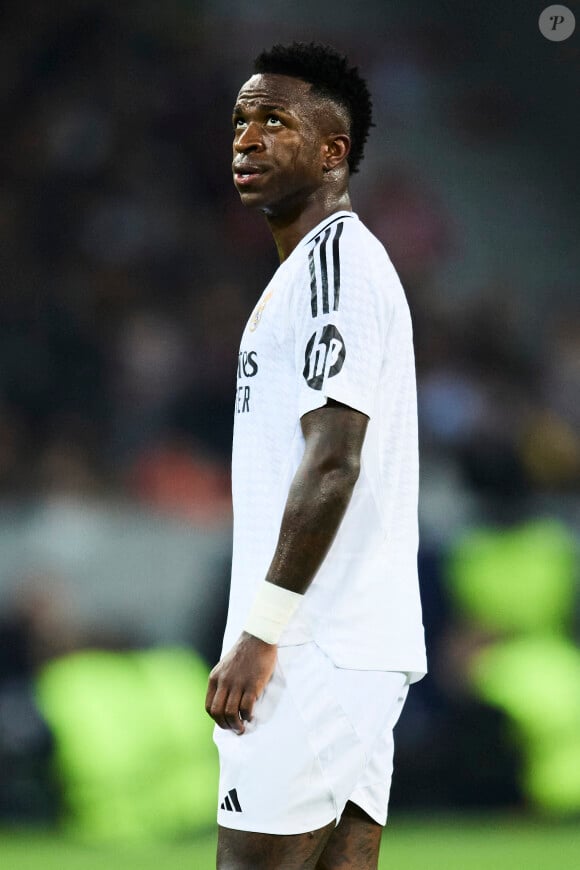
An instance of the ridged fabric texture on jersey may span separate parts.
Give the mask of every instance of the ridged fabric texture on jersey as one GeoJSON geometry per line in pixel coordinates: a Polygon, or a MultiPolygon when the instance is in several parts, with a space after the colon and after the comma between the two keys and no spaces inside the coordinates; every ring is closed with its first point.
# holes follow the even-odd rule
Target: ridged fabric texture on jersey
{"type": "Polygon", "coordinates": [[[231,594],[224,649],[230,649],[243,628],[257,586],[266,574],[275,549],[289,487],[303,454],[304,444],[299,418],[333,398],[369,416],[359,478],[339,531],[300,608],[281,638],[281,646],[314,640],[338,667],[406,671],[413,682],[427,671],[417,576],[418,449],[415,373],[410,314],[401,284],[384,248],[353,212],[338,212],[310,232],[278,268],[251,315],[242,337],[238,365],[232,468],[234,534],[231,594]]]}

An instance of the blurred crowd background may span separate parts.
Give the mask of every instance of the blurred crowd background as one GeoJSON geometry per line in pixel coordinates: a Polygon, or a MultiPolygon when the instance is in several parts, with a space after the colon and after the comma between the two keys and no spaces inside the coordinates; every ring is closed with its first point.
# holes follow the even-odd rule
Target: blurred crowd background
{"type": "Polygon", "coordinates": [[[580,814],[580,692],[578,534],[580,514],[580,350],[578,176],[580,37],[550,43],[537,29],[543,4],[394,3],[251,2],[22,0],[4,5],[0,35],[2,146],[0,159],[0,823],[65,823],[92,836],[175,833],[213,822],[216,770],[203,705],[207,670],[219,654],[227,597],[231,525],[229,462],[237,350],[243,326],[277,262],[266,224],[241,208],[230,174],[231,105],[256,53],[276,41],[321,39],[347,52],[370,82],[376,118],[365,160],[351,187],[355,210],[385,244],[404,283],[413,315],[418,377],[422,472],[420,576],[432,673],[414,689],[398,730],[398,772],[392,806],[407,809],[508,807],[565,816],[580,814]]]}

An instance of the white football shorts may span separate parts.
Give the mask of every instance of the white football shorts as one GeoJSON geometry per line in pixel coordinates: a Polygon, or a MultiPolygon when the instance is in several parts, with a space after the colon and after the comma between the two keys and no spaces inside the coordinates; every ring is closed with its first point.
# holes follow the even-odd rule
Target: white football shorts
{"type": "Polygon", "coordinates": [[[253,719],[242,736],[215,726],[214,737],[220,755],[220,777],[218,801],[218,824],[226,828],[282,835],[302,833],[324,827],[334,819],[337,825],[347,801],[357,804],[382,826],[386,823],[393,764],[393,729],[401,713],[408,691],[408,676],[399,672],[338,669],[312,641],[306,644],[279,648],[277,665],[273,677],[255,706],[253,719]]]}

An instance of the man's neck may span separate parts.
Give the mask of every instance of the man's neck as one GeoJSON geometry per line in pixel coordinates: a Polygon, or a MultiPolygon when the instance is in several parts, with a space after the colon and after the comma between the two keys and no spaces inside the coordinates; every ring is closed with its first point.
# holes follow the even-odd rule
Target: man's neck
{"type": "Polygon", "coordinates": [[[287,259],[294,249],[307,234],[327,217],[339,211],[352,211],[349,193],[345,191],[340,197],[334,197],[328,201],[318,201],[310,203],[303,207],[299,211],[287,213],[283,215],[265,215],[275,242],[279,257],[281,262],[287,259]]]}

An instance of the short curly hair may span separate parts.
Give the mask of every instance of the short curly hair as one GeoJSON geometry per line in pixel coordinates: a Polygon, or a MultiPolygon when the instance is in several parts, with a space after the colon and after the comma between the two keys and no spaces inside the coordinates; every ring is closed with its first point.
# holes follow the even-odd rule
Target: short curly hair
{"type": "Polygon", "coordinates": [[[362,159],[365,145],[372,123],[372,99],[366,82],[360,75],[357,67],[350,67],[347,57],[332,47],[319,43],[294,42],[289,45],[276,44],[270,50],[260,53],[254,61],[254,72],[260,74],[277,74],[298,78],[312,85],[313,92],[325,96],[347,110],[350,121],[350,130],[351,148],[347,159],[351,174],[356,172],[362,159]]]}

